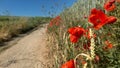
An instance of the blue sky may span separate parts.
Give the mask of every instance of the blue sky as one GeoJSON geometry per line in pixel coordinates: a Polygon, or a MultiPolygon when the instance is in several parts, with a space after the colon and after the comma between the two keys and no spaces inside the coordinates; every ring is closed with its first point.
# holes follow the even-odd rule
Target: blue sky
{"type": "Polygon", "coordinates": [[[51,16],[51,14],[57,15],[58,14],[63,11],[63,8],[64,6],[69,7],[77,0],[0,0],[0,13],[1,15],[5,14],[9,14],[13,16],[51,16]]]}

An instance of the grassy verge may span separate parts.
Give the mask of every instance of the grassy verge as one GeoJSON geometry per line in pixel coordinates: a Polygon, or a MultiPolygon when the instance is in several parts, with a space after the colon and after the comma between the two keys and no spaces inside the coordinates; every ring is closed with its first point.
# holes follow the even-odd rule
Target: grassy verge
{"type": "Polygon", "coordinates": [[[0,43],[4,43],[2,42],[7,41],[11,39],[11,38],[16,36],[22,33],[25,33],[34,28],[42,24],[46,23],[51,19],[48,17],[24,17],[10,16],[0,16],[0,43]]]}
{"type": "MultiPolygon", "coordinates": [[[[53,26],[49,28],[49,32],[48,33],[51,50],[53,52],[54,64],[53,68],[60,68],[62,64],[63,64],[71,59],[75,58],[78,54],[82,53],[89,54],[90,52],[90,50],[86,50],[84,47],[84,43],[85,44],[89,41],[84,37],[83,37],[75,44],[71,43],[69,38],[70,36],[68,32],[68,29],[72,27],[79,26],[80,26],[86,29],[89,25],[90,26],[92,25],[88,23],[88,19],[87,17],[89,16],[90,12],[91,9],[94,8],[100,9],[104,11],[104,10],[103,6],[105,2],[104,1],[106,0],[78,0],[72,7],[67,9],[60,14],[61,20],[62,20],[60,24],[61,25],[53,25],[53,26]]],[[[119,68],[120,66],[120,54],[119,56],[120,50],[120,44],[119,37],[120,39],[120,34],[117,33],[120,33],[120,13],[119,15],[120,7],[120,3],[117,3],[116,1],[115,6],[116,4],[116,9],[114,11],[105,13],[109,16],[113,16],[117,17],[117,22],[113,23],[115,24],[105,26],[98,31],[95,31],[95,33],[97,36],[97,38],[95,40],[95,53],[97,56],[97,62],[96,60],[93,62],[90,62],[85,59],[86,58],[82,56],[82,59],[81,56],[77,59],[77,67],[75,68],[82,68],[83,66],[82,61],[85,60],[85,62],[88,62],[88,67],[86,68],[90,68],[91,63],[93,63],[94,68],[119,68]],[[113,48],[109,50],[105,50],[102,48],[106,46],[105,43],[106,39],[107,40],[110,40],[113,46],[113,48]]]]}

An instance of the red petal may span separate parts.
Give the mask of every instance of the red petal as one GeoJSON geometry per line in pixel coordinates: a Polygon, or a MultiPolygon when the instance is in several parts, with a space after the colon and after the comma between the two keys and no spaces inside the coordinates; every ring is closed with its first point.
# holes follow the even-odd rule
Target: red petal
{"type": "Polygon", "coordinates": [[[73,28],[69,28],[68,31],[69,33],[78,37],[79,37],[84,34],[82,33],[85,33],[85,30],[83,28],[79,27],[71,27],[73,28]]]}
{"type": "Polygon", "coordinates": [[[74,61],[75,60],[71,60],[67,62],[62,65],[61,68],[75,68],[74,61]]]}
{"type": "Polygon", "coordinates": [[[97,13],[97,9],[96,8],[92,8],[94,9],[91,9],[91,14],[96,14],[97,13]]]}
{"type": "Polygon", "coordinates": [[[52,27],[53,26],[53,22],[50,22],[48,26],[52,27]]]}
{"type": "Polygon", "coordinates": [[[99,29],[104,25],[106,24],[106,21],[108,17],[107,16],[105,13],[98,9],[95,9],[95,8],[91,10],[91,13],[89,17],[89,22],[93,24],[95,26],[92,26],[96,29],[99,29]]]}
{"type": "Polygon", "coordinates": [[[70,34],[74,34],[74,32],[75,28],[73,27],[71,28],[69,28],[68,31],[70,34]]]}
{"type": "Polygon", "coordinates": [[[108,40],[106,42],[105,40],[106,47],[105,45],[105,49],[109,49],[113,48],[113,46],[108,40]]]}
{"type": "Polygon", "coordinates": [[[93,24],[95,26],[99,24],[95,21],[98,19],[97,16],[91,14],[89,17],[89,22],[93,24]]]}
{"type": "Polygon", "coordinates": [[[108,50],[109,49],[113,48],[113,45],[110,43],[111,44],[107,45],[108,50]]]}
{"type": "Polygon", "coordinates": [[[79,38],[73,35],[70,35],[70,41],[74,43],[76,43],[77,42],[79,38]]]}
{"type": "Polygon", "coordinates": [[[83,28],[79,27],[75,27],[74,33],[75,31],[74,35],[78,36],[76,37],[81,37],[85,32],[85,30],[83,28]]]}
{"type": "Polygon", "coordinates": [[[95,26],[93,27],[97,30],[101,28],[101,27],[107,23],[104,22],[99,23],[97,26],[95,26]]]}
{"type": "Polygon", "coordinates": [[[111,17],[108,17],[107,23],[110,24],[112,24],[117,21],[117,18],[113,16],[109,16],[111,17]]]}
{"type": "Polygon", "coordinates": [[[69,28],[68,31],[70,34],[70,40],[71,42],[76,43],[81,36],[87,31],[80,27],[71,27],[73,28],[69,28]]]}
{"type": "Polygon", "coordinates": [[[91,11],[91,15],[94,15],[102,20],[107,18],[107,16],[103,11],[99,9],[93,8],[91,11]]]}
{"type": "Polygon", "coordinates": [[[57,16],[51,20],[49,26],[53,26],[54,25],[58,26],[60,24],[61,20],[60,16],[57,16]]]}
{"type": "Polygon", "coordinates": [[[60,20],[61,20],[61,17],[60,16],[56,16],[55,19],[60,20]]]}

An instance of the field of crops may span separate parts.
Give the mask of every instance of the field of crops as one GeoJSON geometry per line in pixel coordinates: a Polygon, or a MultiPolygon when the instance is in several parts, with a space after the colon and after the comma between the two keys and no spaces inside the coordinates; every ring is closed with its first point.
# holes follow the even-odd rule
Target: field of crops
{"type": "Polygon", "coordinates": [[[69,8],[65,9],[59,16],[57,16],[51,20],[48,26],[48,34],[49,44],[51,48],[52,53],[54,60],[54,64],[53,68],[119,68],[120,66],[120,39],[119,41],[120,35],[120,0],[78,0],[74,5],[69,8]]]}
{"type": "Polygon", "coordinates": [[[4,42],[5,41],[9,40],[13,37],[18,35],[22,33],[24,33],[40,25],[41,24],[47,23],[50,19],[49,17],[25,17],[11,16],[0,16],[0,43],[4,42]]]}

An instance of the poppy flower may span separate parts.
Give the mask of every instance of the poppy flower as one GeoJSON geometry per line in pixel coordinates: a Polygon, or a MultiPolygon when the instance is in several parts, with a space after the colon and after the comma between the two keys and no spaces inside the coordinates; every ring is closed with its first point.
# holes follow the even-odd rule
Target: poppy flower
{"type": "Polygon", "coordinates": [[[110,43],[107,47],[108,49],[112,49],[113,47],[114,46],[110,43]]]}
{"type": "Polygon", "coordinates": [[[106,42],[105,40],[106,47],[105,45],[104,49],[112,49],[113,47],[113,46],[108,40],[106,42]]]}
{"type": "Polygon", "coordinates": [[[61,20],[60,16],[57,16],[51,20],[49,24],[50,28],[51,27],[54,25],[58,26],[60,24],[61,20]]]}
{"type": "Polygon", "coordinates": [[[111,43],[109,44],[103,48],[106,50],[114,48],[113,47],[113,45],[111,43]]]}
{"type": "Polygon", "coordinates": [[[100,10],[95,8],[91,10],[91,13],[89,17],[89,22],[93,24],[93,26],[96,30],[101,28],[102,26],[106,24],[107,16],[108,15],[103,14],[105,13],[100,10]]]}
{"type": "Polygon", "coordinates": [[[67,62],[62,65],[61,68],[75,68],[74,60],[71,60],[67,62]]]}
{"type": "Polygon", "coordinates": [[[70,41],[74,43],[76,43],[81,36],[85,33],[85,29],[84,29],[80,27],[71,27],[73,28],[69,28],[68,31],[70,34],[70,41]]]}
{"type": "Polygon", "coordinates": [[[103,26],[107,24],[114,23],[117,19],[116,18],[112,16],[108,17],[104,12],[98,9],[94,8],[93,10],[92,8],[88,21],[93,24],[93,27],[97,30],[101,28],[103,26]]]}
{"type": "Polygon", "coordinates": [[[108,11],[113,11],[115,8],[116,7],[114,3],[108,2],[104,4],[104,9],[108,11]]]}
{"type": "Polygon", "coordinates": [[[54,21],[55,19],[55,24],[56,26],[60,25],[61,19],[61,18],[62,17],[59,16],[55,17],[54,21]]]}

